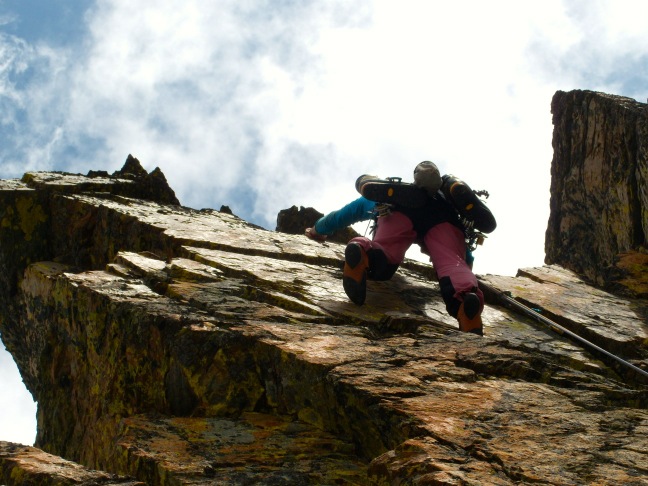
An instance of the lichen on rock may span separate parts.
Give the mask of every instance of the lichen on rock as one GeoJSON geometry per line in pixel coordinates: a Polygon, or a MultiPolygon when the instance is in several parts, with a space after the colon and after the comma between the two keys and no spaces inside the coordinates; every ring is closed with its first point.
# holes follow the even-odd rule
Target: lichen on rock
{"type": "MultiPolygon", "coordinates": [[[[71,461],[81,482],[89,470],[107,477],[96,484],[453,484],[644,484],[648,468],[648,394],[645,382],[588,350],[506,307],[490,294],[484,313],[486,337],[458,332],[427,266],[408,261],[390,282],[370,282],[367,302],[362,308],[349,302],[340,284],[344,245],[259,228],[223,211],[198,211],[156,198],[145,183],[142,197],[136,196],[137,181],[147,178],[129,159],[129,167],[111,176],[97,170],[88,176],[59,173],[33,173],[18,181],[0,181],[0,267],[0,332],[38,406],[38,430],[35,451],[4,445],[0,449],[0,477],[8,485],[32,470],[23,454],[52,454],[48,462],[71,461]],[[27,242],[18,206],[20,198],[30,198],[23,214],[35,215],[27,242]]],[[[592,286],[576,273],[555,264],[536,269],[522,269],[517,277],[481,276],[482,282],[510,295],[644,368],[648,363],[648,335],[645,299],[623,296],[592,286]]],[[[35,484],[56,484],[57,475],[44,475],[35,484]]]]}

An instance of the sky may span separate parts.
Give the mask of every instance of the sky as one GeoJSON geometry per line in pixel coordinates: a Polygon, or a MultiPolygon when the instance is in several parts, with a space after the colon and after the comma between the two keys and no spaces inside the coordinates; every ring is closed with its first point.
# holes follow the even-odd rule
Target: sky
{"type": "MultiPolygon", "coordinates": [[[[89,170],[119,170],[130,153],[149,171],[159,166],[183,205],[197,209],[229,206],[237,216],[273,231],[278,211],[294,206],[312,207],[326,214],[357,198],[353,183],[359,175],[397,176],[411,182],[414,165],[423,160],[433,160],[443,172],[463,178],[473,189],[489,191],[488,205],[497,218],[498,227],[475,252],[476,274],[515,275],[517,269],[544,264],[544,238],[548,220],[552,143],[551,99],[557,90],[589,89],[646,101],[648,96],[648,2],[641,0],[457,0],[326,0],[159,0],[150,3],[127,0],[0,0],[0,179],[19,178],[27,171],[52,170],[86,174],[89,170]]],[[[35,405],[22,383],[11,357],[0,345],[0,439],[32,444],[35,437],[35,405]]],[[[355,229],[364,234],[367,224],[358,224],[355,229]]],[[[408,257],[422,259],[414,249],[408,257]]]]}

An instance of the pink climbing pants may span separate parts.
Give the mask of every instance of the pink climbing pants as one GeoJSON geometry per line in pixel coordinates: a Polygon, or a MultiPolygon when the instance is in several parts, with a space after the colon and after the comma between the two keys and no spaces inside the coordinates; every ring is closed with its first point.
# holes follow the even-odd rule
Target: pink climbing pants
{"type": "MultiPolygon", "coordinates": [[[[430,256],[430,260],[435,268],[441,287],[441,292],[449,314],[455,318],[465,292],[475,292],[480,300],[482,307],[484,303],[483,293],[478,287],[478,281],[466,261],[466,247],[464,233],[454,225],[448,222],[444,222],[433,226],[425,235],[421,243],[424,250],[430,256]]],[[[367,252],[378,250],[384,253],[388,263],[397,265],[402,263],[406,252],[412,244],[417,241],[417,235],[412,222],[407,216],[400,212],[394,211],[389,215],[379,218],[375,235],[373,240],[363,237],[356,237],[350,241],[358,244],[367,252]]]]}

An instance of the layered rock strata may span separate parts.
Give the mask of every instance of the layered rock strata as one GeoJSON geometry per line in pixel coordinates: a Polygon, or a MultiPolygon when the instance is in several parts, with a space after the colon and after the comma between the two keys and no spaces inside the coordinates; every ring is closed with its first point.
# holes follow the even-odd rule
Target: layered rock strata
{"type": "MultiPolygon", "coordinates": [[[[341,287],[341,267],[344,246],[261,229],[225,212],[191,209],[155,199],[145,187],[147,199],[137,196],[138,179],[94,173],[89,177],[58,173],[29,173],[21,180],[0,181],[0,332],[38,406],[37,448],[81,465],[79,475],[91,470],[153,485],[242,484],[648,484],[648,391],[641,377],[606,361],[525,316],[503,307],[492,293],[484,313],[485,338],[457,332],[455,321],[446,314],[439,288],[427,265],[408,261],[390,282],[370,282],[367,302],[361,308],[349,302],[341,287]]],[[[590,287],[574,273],[557,266],[526,270],[517,278],[481,276],[483,282],[514,297],[644,369],[648,363],[647,300],[621,297],[590,287]]],[[[0,444],[0,478],[9,486],[29,469],[20,446],[0,444]]],[[[55,484],[84,484],[71,475],[55,484]]],[[[54,484],[46,476],[39,484],[54,484]]]]}

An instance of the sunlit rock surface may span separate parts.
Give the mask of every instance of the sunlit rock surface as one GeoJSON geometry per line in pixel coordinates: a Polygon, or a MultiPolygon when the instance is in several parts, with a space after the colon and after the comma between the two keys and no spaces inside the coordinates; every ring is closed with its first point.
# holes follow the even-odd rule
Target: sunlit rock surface
{"type": "Polygon", "coordinates": [[[555,265],[525,270],[517,277],[480,276],[495,292],[487,292],[484,338],[457,332],[455,320],[448,316],[429,266],[408,261],[390,282],[370,282],[367,303],[361,308],[349,302],[341,287],[343,245],[261,229],[225,212],[184,208],[168,199],[169,191],[144,185],[142,196],[137,196],[137,183],[148,178],[132,167],[133,178],[96,173],[90,177],[57,173],[29,173],[21,180],[0,181],[0,332],[38,406],[37,446],[41,451],[4,443],[0,449],[0,476],[6,485],[17,484],[34,468],[24,455],[42,456],[39,463],[64,464],[70,475],[78,474],[78,483],[56,483],[50,474],[34,475],[31,484],[145,484],[159,485],[240,484],[475,484],[648,484],[648,396],[645,377],[595,354],[528,317],[500,304],[497,291],[505,292],[642,370],[648,367],[647,300],[615,296],[588,285],[575,274],[555,265]],[[107,476],[93,483],[84,478],[91,472],[107,476]]]}
{"type": "Polygon", "coordinates": [[[7,484],[54,486],[93,485],[100,486],[145,486],[146,483],[100,471],[91,470],[80,465],[57,456],[46,453],[39,449],[9,442],[0,441],[0,481],[7,484]]]}

